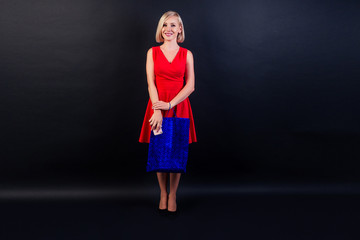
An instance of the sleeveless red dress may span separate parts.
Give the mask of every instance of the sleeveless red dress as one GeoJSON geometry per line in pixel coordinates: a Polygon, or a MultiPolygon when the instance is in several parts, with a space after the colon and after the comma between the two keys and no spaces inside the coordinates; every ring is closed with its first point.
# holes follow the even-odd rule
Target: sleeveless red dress
{"type": "MultiPolygon", "coordinates": [[[[170,63],[166,58],[159,46],[152,47],[152,52],[154,63],[155,84],[158,92],[159,99],[160,101],[169,102],[179,93],[184,86],[185,82],[184,78],[186,71],[186,67],[187,49],[180,47],[173,61],[170,63]]],[[[176,116],[182,118],[190,118],[189,140],[189,144],[197,141],[195,130],[194,121],[189,99],[187,98],[181,102],[170,111],[166,110],[161,110],[163,118],[167,112],[167,117],[173,117],[174,109],[176,112],[176,116]]],[[[139,142],[146,143],[150,143],[151,129],[149,120],[153,114],[152,103],[150,98],[149,98],[140,135],[139,142]]]]}

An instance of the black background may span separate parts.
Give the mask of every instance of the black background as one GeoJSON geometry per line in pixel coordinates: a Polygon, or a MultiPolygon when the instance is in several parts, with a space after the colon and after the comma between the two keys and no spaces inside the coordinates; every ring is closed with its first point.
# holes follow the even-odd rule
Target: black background
{"type": "Polygon", "coordinates": [[[268,1],[264,0],[252,1],[136,1],[84,0],[62,1],[16,1],[0,1],[0,79],[1,129],[0,176],[2,184],[29,183],[93,183],[106,182],[118,184],[133,181],[145,181],[149,176],[153,184],[157,184],[153,173],[145,173],[148,144],[138,142],[147,102],[149,98],[145,71],[146,53],[149,48],[160,44],[155,42],[155,33],[158,21],[162,14],[169,10],[178,11],[183,20],[186,40],[179,45],[192,51],[195,63],[195,90],[189,97],[193,111],[198,142],[190,145],[189,158],[185,178],[207,182],[229,181],[234,182],[356,182],[360,180],[359,169],[360,118],[359,103],[360,24],[359,5],[356,1],[268,1]]]}

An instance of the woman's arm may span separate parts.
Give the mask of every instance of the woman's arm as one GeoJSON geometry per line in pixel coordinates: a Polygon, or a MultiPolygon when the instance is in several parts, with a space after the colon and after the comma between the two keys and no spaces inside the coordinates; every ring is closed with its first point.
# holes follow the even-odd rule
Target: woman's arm
{"type": "MultiPolygon", "coordinates": [[[[147,53],[146,67],[146,71],[148,86],[149,95],[152,103],[159,101],[157,89],[155,85],[155,84],[154,63],[152,53],[152,48],[150,48],[147,53]]],[[[154,109],[154,112],[152,116],[149,121],[152,130],[156,129],[158,131],[160,128],[162,124],[162,114],[160,109],[154,109]]]]}
{"type": "Polygon", "coordinates": [[[195,90],[195,82],[194,63],[192,51],[188,50],[186,62],[186,74],[185,79],[186,83],[185,85],[179,93],[170,101],[171,107],[172,108],[183,101],[184,100],[195,90]]]}
{"type": "MultiPolygon", "coordinates": [[[[155,84],[154,63],[152,53],[152,48],[150,48],[147,53],[146,70],[147,80],[148,86],[148,90],[150,98],[152,103],[159,101],[157,89],[155,85],[155,84]]],[[[162,112],[161,111],[160,109],[154,109],[154,111],[162,112]]]]}
{"type": "MultiPolygon", "coordinates": [[[[185,85],[177,95],[170,101],[171,107],[172,108],[183,101],[184,100],[195,90],[195,81],[194,64],[193,55],[190,50],[188,50],[186,62],[186,69],[185,73],[186,73],[185,79],[186,83],[185,85]]],[[[155,101],[157,102],[153,102],[153,107],[154,109],[167,110],[169,109],[169,103],[168,103],[161,101],[155,101]]]]}

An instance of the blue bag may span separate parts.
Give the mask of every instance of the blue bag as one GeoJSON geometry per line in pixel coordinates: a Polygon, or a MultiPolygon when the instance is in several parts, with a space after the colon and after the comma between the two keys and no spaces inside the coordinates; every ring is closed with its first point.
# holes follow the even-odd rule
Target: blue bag
{"type": "Polygon", "coordinates": [[[153,171],[160,172],[176,172],[185,173],[188,156],[189,142],[189,136],[190,118],[180,118],[176,116],[175,109],[174,112],[174,117],[167,117],[167,114],[170,110],[169,110],[164,117],[162,123],[162,129],[163,133],[155,136],[152,130],[151,133],[149,147],[147,167],[146,168],[147,172],[153,171]]]}

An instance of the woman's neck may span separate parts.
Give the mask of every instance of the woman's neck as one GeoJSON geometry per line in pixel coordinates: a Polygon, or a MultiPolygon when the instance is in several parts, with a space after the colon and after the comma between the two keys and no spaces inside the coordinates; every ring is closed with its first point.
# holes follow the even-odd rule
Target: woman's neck
{"type": "Polygon", "coordinates": [[[170,50],[175,50],[179,48],[179,46],[176,41],[173,41],[171,42],[166,41],[161,45],[163,49],[169,50],[172,51],[170,50]]]}

